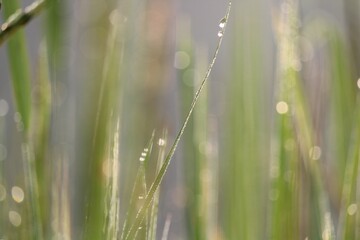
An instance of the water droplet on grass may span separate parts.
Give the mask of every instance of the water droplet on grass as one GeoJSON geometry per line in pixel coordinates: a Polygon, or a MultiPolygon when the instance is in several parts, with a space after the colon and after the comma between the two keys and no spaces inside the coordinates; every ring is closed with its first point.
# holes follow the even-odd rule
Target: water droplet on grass
{"type": "Polygon", "coordinates": [[[16,227],[20,226],[22,221],[21,216],[18,212],[14,211],[9,211],[9,220],[12,225],[16,227]]]}
{"type": "Polygon", "coordinates": [[[220,28],[224,28],[226,24],[227,19],[224,17],[224,18],[220,20],[219,25],[220,28]]]}
{"type": "Polygon", "coordinates": [[[276,107],[276,111],[280,114],[286,114],[288,111],[288,104],[286,102],[282,101],[281,101],[277,103],[276,107]]]}
{"type": "Polygon", "coordinates": [[[164,139],[160,138],[158,141],[158,145],[160,146],[164,146],[166,142],[164,139]]]}
{"type": "Polygon", "coordinates": [[[218,37],[222,37],[223,35],[223,31],[221,29],[218,33],[218,37]]]}
{"type": "Polygon", "coordinates": [[[347,212],[350,216],[355,215],[355,214],[357,211],[357,204],[353,204],[349,205],[349,207],[347,208],[347,212]]]}
{"type": "Polygon", "coordinates": [[[24,200],[24,191],[22,190],[23,189],[17,186],[13,186],[15,187],[12,187],[11,192],[12,197],[15,202],[20,203],[24,200]]]}
{"type": "Polygon", "coordinates": [[[183,51],[179,51],[175,53],[174,66],[176,67],[174,68],[181,69],[179,70],[187,68],[190,64],[190,58],[189,54],[183,51]]]}

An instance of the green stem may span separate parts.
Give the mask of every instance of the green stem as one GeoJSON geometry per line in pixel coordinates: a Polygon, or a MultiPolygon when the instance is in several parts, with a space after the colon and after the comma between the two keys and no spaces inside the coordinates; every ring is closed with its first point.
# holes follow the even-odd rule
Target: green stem
{"type": "Polygon", "coordinates": [[[226,26],[229,16],[231,8],[231,2],[230,0],[228,9],[225,17],[224,28],[222,28],[222,32],[218,35],[219,39],[218,44],[213,57],[212,61],[200,86],[196,93],[186,118],[164,162],[159,172],[150,188],[143,205],[138,212],[135,220],[126,236],[125,240],[134,239],[135,236],[141,223],[144,218],[147,211],[152,201],[154,196],[162,181],[180,140],[188,123],[197,102],[201,92],[210,75],[212,69],[216,61],[217,56],[222,42],[225,31],[226,26]]]}

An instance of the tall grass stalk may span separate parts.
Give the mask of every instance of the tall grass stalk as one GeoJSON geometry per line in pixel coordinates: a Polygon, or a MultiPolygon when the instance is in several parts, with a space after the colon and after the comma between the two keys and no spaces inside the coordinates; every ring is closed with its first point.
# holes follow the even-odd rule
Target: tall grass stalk
{"type": "MultiPolygon", "coordinates": [[[[188,234],[190,238],[201,239],[207,239],[206,235],[205,218],[206,220],[205,207],[207,202],[204,198],[203,174],[205,174],[204,167],[204,160],[203,152],[206,141],[207,113],[207,89],[205,85],[202,98],[198,100],[198,109],[190,119],[187,127],[188,131],[184,133],[183,138],[184,139],[181,153],[184,160],[184,171],[186,195],[186,213],[189,232],[188,234]]],[[[179,41],[175,59],[175,64],[178,69],[177,73],[179,80],[181,111],[181,115],[184,119],[188,112],[188,106],[190,105],[195,93],[196,87],[200,82],[198,78],[198,74],[201,70],[196,61],[197,53],[193,44],[190,40],[190,27],[187,22],[180,22],[177,37],[179,41]],[[189,64],[183,66],[182,67],[182,61],[189,64]]]]}
{"type": "Polygon", "coordinates": [[[90,157],[91,159],[88,165],[88,174],[89,186],[87,196],[86,219],[84,237],[87,239],[97,239],[101,238],[106,217],[104,196],[105,196],[106,179],[103,174],[102,170],[104,162],[104,157],[107,156],[108,139],[112,134],[107,127],[118,114],[118,102],[119,98],[118,93],[120,89],[120,72],[119,65],[121,57],[121,46],[119,27],[119,15],[118,10],[114,10],[109,13],[110,19],[106,19],[107,21],[98,23],[105,29],[107,37],[100,47],[104,47],[105,51],[102,54],[103,63],[100,68],[96,66],[97,69],[101,69],[102,74],[100,83],[95,78],[93,84],[98,87],[93,89],[95,98],[95,111],[91,111],[94,117],[94,122],[91,123],[93,127],[91,134],[91,142],[88,142],[92,150],[90,157]]]}
{"type": "Polygon", "coordinates": [[[19,10],[20,4],[16,1],[6,1],[4,4],[4,16],[11,19],[6,23],[2,27],[1,37],[3,42],[8,37],[12,35],[8,42],[8,56],[12,78],[12,83],[16,105],[19,113],[20,119],[18,123],[18,127],[23,136],[22,153],[24,172],[24,177],[26,186],[25,190],[29,196],[28,205],[30,229],[30,239],[43,239],[42,225],[40,214],[39,197],[37,178],[36,172],[33,146],[30,138],[31,124],[31,110],[32,106],[31,95],[31,74],[30,70],[31,66],[29,61],[25,35],[23,31],[18,29],[24,25],[36,15],[42,9],[43,1],[37,2],[27,8],[23,12],[19,10]]]}
{"type": "Polygon", "coordinates": [[[108,150],[108,156],[104,163],[103,169],[105,173],[106,177],[106,195],[105,199],[106,203],[105,209],[104,232],[105,239],[111,240],[114,239],[119,239],[120,229],[119,230],[120,221],[119,223],[120,207],[119,180],[120,167],[119,148],[120,123],[119,118],[114,125],[109,128],[113,135],[109,134],[112,139],[109,139],[108,150]]]}
{"type": "MultiPolygon", "coordinates": [[[[158,213],[159,204],[160,190],[159,188],[155,194],[150,211],[149,217],[149,221],[148,236],[147,240],[156,240],[157,238],[158,213]]],[[[157,143],[159,147],[157,161],[156,173],[157,175],[164,161],[166,152],[165,153],[168,139],[167,141],[167,132],[168,131],[164,130],[161,137],[157,143]]]]}
{"type": "Polygon", "coordinates": [[[260,39],[267,39],[263,32],[263,20],[258,18],[256,13],[264,14],[264,4],[260,1],[238,2],[234,18],[234,34],[231,47],[230,71],[226,72],[230,77],[225,87],[224,104],[226,121],[219,126],[219,143],[220,147],[219,162],[220,175],[219,194],[219,213],[223,228],[219,230],[220,238],[231,239],[266,239],[265,231],[257,231],[265,225],[264,213],[267,196],[264,186],[267,181],[266,176],[268,154],[269,126],[268,116],[269,112],[268,105],[270,98],[264,90],[268,88],[269,80],[266,67],[266,47],[260,39]]]}
{"type": "Polygon", "coordinates": [[[221,30],[222,32],[219,36],[219,40],[212,60],[207,71],[203,80],[198,90],[195,95],[189,111],[181,128],[177,135],[173,144],[169,152],[166,157],[164,162],[159,172],[151,186],[147,195],[144,201],[143,205],[137,214],[136,218],[128,233],[126,235],[125,239],[133,239],[137,232],[139,227],[145,216],[146,212],[150,205],[156,192],[160,185],[172,158],[174,154],[178,144],[183,134],[191,116],[196,104],[201,92],[205,85],[210,75],[212,69],[215,63],[217,56],[218,55],[223,38],[226,29],[226,25],[228,20],[231,8],[231,2],[229,2],[229,6],[226,14],[224,18],[225,19],[224,26],[221,30]]]}
{"type": "Polygon", "coordinates": [[[51,184],[48,180],[51,174],[47,171],[51,164],[46,160],[49,153],[48,150],[49,144],[48,144],[50,132],[51,108],[52,98],[49,68],[48,55],[46,44],[45,41],[40,44],[38,66],[36,74],[36,81],[34,81],[33,100],[32,110],[33,108],[31,131],[31,140],[34,150],[35,165],[39,190],[39,196],[40,212],[43,229],[42,229],[45,235],[49,234],[49,224],[47,220],[50,216],[50,211],[51,205],[49,199],[49,189],[51,189],[51,184]]]}
{"type": "MultiPolygon", "coordinates": [[[[22,123],[26,134],[27,134],[30,126],[31,110],[31,73],[30,71],[31,67],[29,61],[27,46],[26,42],[26,38],[23,30],[18,30],[7,43],[8,55],[10,66],[11,73],[12,77],[12,84],[14,93],[14,97],[16,102],[17,108],[20,114],[22,123]]],[[[20,5],[18,0],[5,1],[3,5],[4,17],[7,18],[13,17],[12,18],[16,19],[22,16],[20,8],[20,5]],[[13,15],[17,10],[18,12],[17,14],[13,15]]],[[[3,34],[5,35],[7,27],[3,30],[3,34]]],[[[9,21],[10,23],[14,21],[9,21]]]]}
{"type": "Polygon", "coordinates": [[[304,233],[311,238],[319,238],[332,239],[335,235],[335,230],[329,202],[329,197],[325,189],[319,157],[315,153],[318,145],[315,132],[310,117],[310,113],[300,73],[301,67],[301,63],[299,55],[299,33],[298,2],[291,0],[283,3],[287,10],[282,13],[279,32],[279,96],[276,108],[279,114],[279,158],[278,167],[280,173],[276,180],[278,182],[276,190],[279,194],[278,199],[274,200],[273,211],[273,237],[278,238],[292,238],[304,233]],[[301,206],[303,201],[309,201],[310,206],[309,213],[310,219],[302,219],[303,215],[295,206],[301,206]],[[308,233],[299,231],[301,230],[297,227],[309,221],[318,227],[311,227],[308,233]],[[289,139],[295,142],[295,147],[290,152],[286,146],[289,139]],[[289,206],[288,211],[283,211],[283,206],[289,206]],[[286,224],[288,231],[281,231],[286,224]],[[303,176],[308,176],[308,182],[307,184],[303,176]],[[309,196],[303,195],[304,190],[309,193],[309,196]],[[294,155],[289,158],[288,154],[292,151],[294,155]]]}

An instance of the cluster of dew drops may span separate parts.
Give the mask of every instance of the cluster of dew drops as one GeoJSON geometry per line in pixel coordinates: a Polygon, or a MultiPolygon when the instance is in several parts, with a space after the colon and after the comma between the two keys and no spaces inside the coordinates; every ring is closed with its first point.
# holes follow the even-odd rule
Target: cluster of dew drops
{"type": "Polygon", "coordinates": [[[220,30],[218,32],[218,37],[223,37],[224,31],[224,29],[226,25],[227,21],[226,17],[225,17],[221,19],[219,23],[220,30]]]}

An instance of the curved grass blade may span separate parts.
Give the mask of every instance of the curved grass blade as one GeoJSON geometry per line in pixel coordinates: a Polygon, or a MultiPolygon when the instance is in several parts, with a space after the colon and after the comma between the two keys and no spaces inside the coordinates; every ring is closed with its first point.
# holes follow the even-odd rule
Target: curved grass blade
{"type": "Polygon", "coordinates": [[[162,166],[153,183],[150,188],[143,205],[139,211],[134,222],[126,236],[125,240],[133,239],[136,235],[138,228],[143,220],[156,192],[160,185],[163,179],[174,153],[187,125],[197,102],[201,92],[205,85],[210,75],[212,69],[216,61],[217,56],[222,43],[231,8],[231,2],[230,0],[227,12],[225,16],[221,22],[222,24],[221,30],[218,34],[219,40],[213,57],[208,69],[202,82],[199,88],[196,93],[187,116],[180,130],[177,135],[175,140],[162,166]]]}

